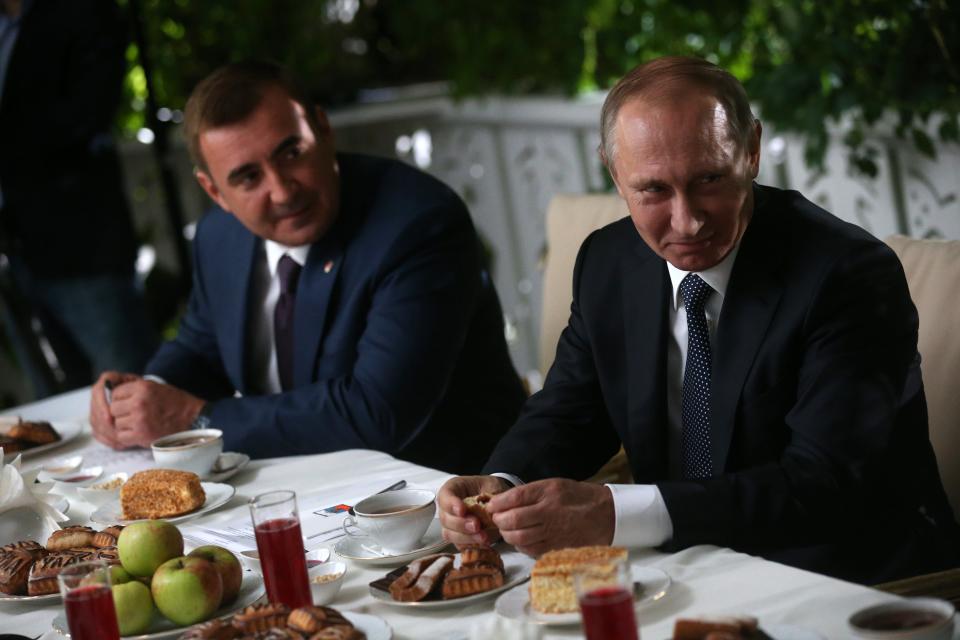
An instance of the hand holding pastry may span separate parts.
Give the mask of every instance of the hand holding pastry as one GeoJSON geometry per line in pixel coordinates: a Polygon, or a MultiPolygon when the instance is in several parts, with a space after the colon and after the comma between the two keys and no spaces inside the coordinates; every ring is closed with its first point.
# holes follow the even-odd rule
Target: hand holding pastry
{"type": "Polygon", "coordinates": [[[463,476],[450,479],[440,489],[437,500],[440,520],[443,527],[443,535],[445,539],[460,546],[470,544],[489,544],[497,539],[498,535],[495,529],[489,529],[490,520],[486,528],[475,510],[479,507],[474,506],[472,512],[464,500],[468,498],[473,498],[472,502],[476,505],[476,499],[480,494],[494,495],[509,488],[509,483],[499,477],[491,476],[463,476]]]}
{"type": "Polygon", "coordinates": [[[611,545],[616,525],[612,494],[609,489],[601,485],[564,479],[554,478],[518,486],[493,497],[486,506],[504,540],[526,554],[536,557],[551,549],[597,545],[611,545]]]}

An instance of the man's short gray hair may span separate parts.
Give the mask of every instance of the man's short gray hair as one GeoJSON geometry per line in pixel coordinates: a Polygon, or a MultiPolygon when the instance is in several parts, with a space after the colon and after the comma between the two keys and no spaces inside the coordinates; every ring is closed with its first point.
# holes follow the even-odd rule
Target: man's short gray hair
{"type": "Polygon", "coordinates": [[[603,104],[601,115],[601,154],[606,165],[611,167],[616,150],[615,142],[617,117],[622,106],[630,99],[637,97],[653,99],[661,98],[676,90],[690,87],[702,89],[715,97],[724,108],[730,128],[729,134],[741,150],[747,149],[753,135],[756,119],[751,110],[748,97],[742,84],[729,72],[714,64],[699,58],[679,56],[668,56],[654,59],[636,67],[621,79],[609,92],[603,104]]]}

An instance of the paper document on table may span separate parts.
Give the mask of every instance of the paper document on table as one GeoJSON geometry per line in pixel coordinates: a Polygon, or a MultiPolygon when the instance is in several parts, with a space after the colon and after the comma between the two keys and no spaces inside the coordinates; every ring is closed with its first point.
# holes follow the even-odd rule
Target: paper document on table
{"type": "MultiPolygon", "coordinates": [[[[396,478],[384,476],[374,480],[368,480],[360,484],[342,485],[307,494],[298,494],[298,507],[305,546],[308,550],[321,546],[326,542],[344,535],[342,524],[348,513],[348,509],[357,502],[388,487],[395,482],[396,478]]],[[[188,546],[198,546],[211,544],[222,546],[235,552],[256,548],[256,541],[249,511],[241,514],[228,521],[209,525],[192,523],[180,525],[180,529],[188,546]]]]}

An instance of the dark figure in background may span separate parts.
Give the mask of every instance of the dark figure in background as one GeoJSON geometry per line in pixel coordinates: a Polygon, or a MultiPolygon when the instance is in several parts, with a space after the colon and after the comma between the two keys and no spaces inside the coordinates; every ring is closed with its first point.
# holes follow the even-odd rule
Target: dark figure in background
{"type": "Polygon", "coordinates": [[[125,68],[126,29],[114,0],[0,0],[0,242],[0,250],[8,256],[16,287],[39,319],[66,376],[65,389],[88,384],[104,369],[141,370],[157,344],[133,276],[137,247],[111,130],[120,97],[125,68]]]}
{"type": "Polygon", "coordinates": [[[479,470],[490,451],[516,417],[525,394],[509,359],[498,297],[481,263],[479,242],[464,202],[447,185],[398,161],[337,152],[328,119],[281,68],[265,63],[238,63],[218,69],[196,87],[185,109],[185,129],[199,184],[221,208],[201,219],[194,241],[194,274],[190,303],[175,340],[162,345],[146,370],[167,384],[117,372],[106,372],[92,389],[90,418],[96,438],[114,447],[145,446],[158,437],[208,422],[224,431],[225,447],[261,458],[361,448],[381,450],[416,463],[452,471],[479,470]],[[108,406],[103,388],[107,381],[117,384],[108,406]]]}

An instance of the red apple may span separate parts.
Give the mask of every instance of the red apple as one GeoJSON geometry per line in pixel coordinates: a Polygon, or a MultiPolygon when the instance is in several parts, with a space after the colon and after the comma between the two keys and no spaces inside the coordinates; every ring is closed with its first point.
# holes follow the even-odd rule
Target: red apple
{"type": "Polygon", "coordinates": [[[202,558],[185,556],[169,560],[156,569],[151,584],[151,590],[154,602],[162,614],[175,623],[182,626],[191,625],[208,619],[219,607],[223,593],[223,586],[219,571],[212,563],[202,558]]]}
{"type": "Polygon", "coordinates": [[[189,553],[187,557],[197,557],[202,558],[212,563],[220,573],[223,585],[223,594],[220,607],[235,601],[241,587],[243,570],[239,561],[233,553],[222,547],[214,545],[207,545],[196,548],[189,553]]]}

